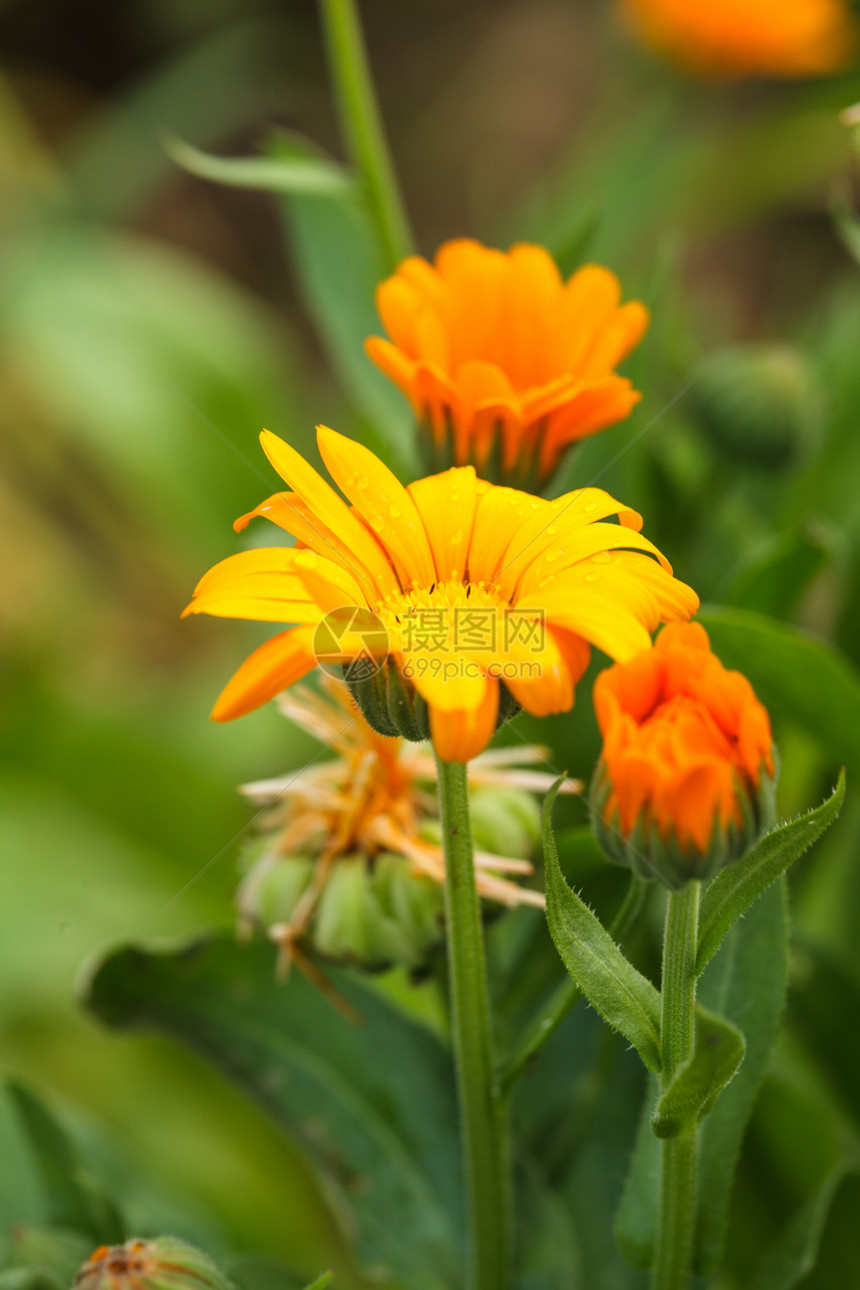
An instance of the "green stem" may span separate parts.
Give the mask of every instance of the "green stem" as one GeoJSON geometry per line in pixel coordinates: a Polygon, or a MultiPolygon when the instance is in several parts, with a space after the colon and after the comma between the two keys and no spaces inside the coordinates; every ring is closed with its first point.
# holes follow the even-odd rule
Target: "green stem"
{"type": "Polygon", "coordinates": [[[453,1045],[457,1075],[470,1233],[469,1290],[505,1290],[509,1277],[508,1219],[509,1213],[509,1165],[505,1143],[503,1108],[494,1087],[490,1014],[480,906],[475,876],[466,769],[461,763],[444,762],[437,758],[439,792],[446,864],[446,910],[453,1045]]]}
{"type": "MultiPolygon", "coordinates": [[[[528,1065],[556,1031],[582,996],[582,992],[570,976],[566,975],[520,1040],[512,1055],[502,1068],[499,1077],[499,1085],[502,1096],[508,1097],[528,1065]]],[[[635,874],[631,874],[630,882],[621,905],[609,929],[614,939],[619,942],[627,935],[642,907],[647,884],[635,874]]]]}
{"type": "MultiPolygon", "coordinates": [[[[680,891],[669,893],[664,939],[662,990],[661,1047],[662,1065],[660,1080],[661,1092],[666,1091],[675,1073],[692,1057],[695,1031],[696,961],[700,882],[693,880],[680,891]]],[[[698,1173],[698,1127],[694,1125],[675,1136],[662,1141],[660,1209],[652,1284],[653,1290],[687,1290],[691,1277],[697,1209],[698,1173]]]]}
{"type": "Polygon", "coordinates": [[[358,13],[354,0],[319,0],[330,68],[341,120],[351,159],[361,174],[369,207],[391,270],[412,251],[412,239],[387,144],[374,89],[358,13]]]}

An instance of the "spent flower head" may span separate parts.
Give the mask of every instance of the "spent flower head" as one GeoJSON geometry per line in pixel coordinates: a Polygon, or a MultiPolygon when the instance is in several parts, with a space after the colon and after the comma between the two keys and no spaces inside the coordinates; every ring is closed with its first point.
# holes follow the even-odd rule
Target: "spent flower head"
{"type": "MultiPolygon", "coordinates": [[[[245,857],[246,872],[237,895],[242,928],[264,927],[289,959],[309,946],[327,956],[377,968],[393,962],[419,967],[443,933],[445,868],[436,792],[436,763],[429,746],[377,734],[365,720],[342,683],[324,675],[322,695],[302,686],[281,696],[279,710],[337,755],[282,778],[246,785],[242,791],[255,803],[270,807],[260,822],[260,833],[245,857]]],[[[538,812],[532,793],[547,791],[553,777],[528,767],[543,756],[540,749],[526,748],[486,753],[472,761],[469,772],[478,892],[501,905],[543,905],[543,894],[510,880],[533,872],[528,857],[539,836],[538,812]]]]}

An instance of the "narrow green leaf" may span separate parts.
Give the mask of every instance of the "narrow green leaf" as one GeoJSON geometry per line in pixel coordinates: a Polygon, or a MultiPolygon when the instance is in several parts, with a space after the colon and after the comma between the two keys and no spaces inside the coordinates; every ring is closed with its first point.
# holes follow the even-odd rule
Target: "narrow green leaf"
{"type": "Polygon", "coordinates": [[[823,1235],[834,1200],[847,1175],[858,1172],[856,1163],[841,1162],[838,1166],[827,1176],[814,1196],[800,1208],[777,1243],[768,1253],[750,1290],[793,1290],[815,1268],[823,1235]]]}
{"type": "Polygon", "coordinates": [[[322,1274],[305,1288],[308,1290],[322,1290],[330,1284],[334,1272],[328,1271],[322,1274]]]}
{"type": "Polygon", "coordinates": [[[693,1057],[675,1074],[668,1088],[660,1098],[652,1118],[652,1127],[656,1137],[663,1138],[674,1136],[701,1120],[712,1108],[719,1094],[735,1075],[742,1061],[746,1047],[744,1035],[732,1024],[698,1004],[696,1011],[696,1031],[693,1057]]]}
{"type": "Polygon", "coordinates": [[[284,194],[300,194],[343,200],[355,200],[358,192],[355,179],[346,168],[322,156],[290,157],[263,156],[228,158],[206,153],[190,145],[174,135],[169,134],[163,138],[163,146],[170,157],[189,173],[227,186],[261,190],[284,194]]]}
{"type": "Polygon", "coordinates": [[[698,618],[707,629],[714,651],[727,667],[740,669],[749,678],[762,702],[775,713],[788,717],[818,740],[837,761],[860,770],[860,675],[847,658],[829,645],[791,627],[749,610],[705,607],[698,618]]]}
{"type": "Polygon", "coordinates": [[[8,1091],[27,1139],[42,1186],[47,1220],[50,1225],[85,1233],[96,1242],[118,1242],[125,1238],[123,1223],[112,1202],[83,1168],[69,1139],[61,1127],[40,1101],[18,1081],[9,1081],[8,1091]]]}
{"type": "Polygon", "coordinates": [[[429,1031],[411,1021],[351,973],[326,967],[326,976],[354,1014],[347,1018],[300,973],[294,971],[286,985],[276,982],[272,947],[262,943],[240,948],[230,934],[172,953],[154,954],[135,948],[121,949],[103,960],[89,983],[85,1002],[109,1026],[159,1029],[198,1052],[231,1077],[304,1144],[314,1161],[363,1265],[379,1279],[395,1281],[408,1290],[446,1290],[457,1281],[461,1264],[463,1206],[454,1079],[449,1055],[429,1031]]]}
{"type": "Polygon", "coordinates": [[[701,978],[698,995],[704,1005],[733,1023],[746,1036],[747,1048],[743,1063],[703,1122],[700,1133],[700,1176],[707,1181],[700,1194],[695,1268],[700,1275],[709,1274],[720,1264],[734,1176],[746,1127],[763,1078],[784,1009],[788,961],[787,881],[783,875],[752,907],[746,917],[733,927],[719,952],[701,978]]]}
{"type": "Polygon", "coordinates": [[[660,996],[654,985],[635,969],[594,914],[567,884],[561,871],[551,823],[552,808],[561,783],[560,779],[546,797],[543,810],[543,831],[547,889],[547,916],[550,932],[567,970],[588,1000],[607,1022],[634,1045],[649,1070],[660,1070],[660,996]]]}
{"type": "Polygon", "coordinates": [[[729,930],[753,903],[788,866],[807,851],[837,817],[845,796],[845,774],[843,770],[831,796],[820,806],[765,835],[750,852],[738,862],[723,869],[707,888],[702,900],[697,965],[697,972],[701,973],[719,947],[729,930]]]}

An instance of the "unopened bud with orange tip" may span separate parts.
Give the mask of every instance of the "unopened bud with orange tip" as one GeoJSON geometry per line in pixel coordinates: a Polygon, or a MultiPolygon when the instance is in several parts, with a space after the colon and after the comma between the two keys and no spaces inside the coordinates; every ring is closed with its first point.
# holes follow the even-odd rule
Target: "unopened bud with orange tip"
{"type": "Polygon", "coordinates": [[[98,1247],[80,1269],[73,1284],[73,1290],[234,1290],[232,1283],[204,1253],[183,1241],[169,1236],[148,1240],[133,1238],[120,1245],[98,1247]]]}
{"type": "Polygon", "coordinates": [[[776,763],[768,714],[742,673],[727,670],[711,651],[708,635],[699,623],[666,626],[651,649],[604,671],[594,685],[594,706],[604,745],[591,790],[592,828],[607,856],[648,878],[657,878],[674,888],[693,878],[706,879],[747,852],[773,822],[776,763]]]}

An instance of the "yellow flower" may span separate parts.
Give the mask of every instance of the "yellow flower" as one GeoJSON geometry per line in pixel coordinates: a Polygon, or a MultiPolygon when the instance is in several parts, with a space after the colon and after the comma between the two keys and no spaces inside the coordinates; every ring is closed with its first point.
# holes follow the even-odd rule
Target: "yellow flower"
{"type": "Polygon", "coordinates": [[[844,0],[621,0],[624,9],[648,43],[696,71],[720,75],[759,75],[777,77],[813,76],[838,71],[851,63],[858,50],[858,29],[844,0]]]}
{"type": "Polygon", "coordinates": [[[503,482],[539,483],[553,472],[565,447],[627,417],[642,395],[613,370],[639,342],[648,325],[648,311],[637,301],[620,306],[620,284],[611,271],[593,264],[581,268],[564,284],[549,253],[538,245],[518,244],[506,253],[463,239],[446,243],[437,252],[434,265],[419,257],[410,257],[377,289],[377,308],[392,341],[373,336],[365,344],[371,358],[408,396],[419,420],[429,422],[438,464],[473,464],[485,475],[492,460],[503,482]]]}
{"type": "MultiPolygon", "coordinates": [[[[322,695],[300,686],[280,697],[279,710],[335,754],[289,775],[244,786],[242,792],[256,804],[271,808],[263,815],[237,899],[244,928],[262,924],[290,959],[305,940],[323,954],[375,966],[397,961],[417,966],[441,937],[444,919],[441,887],[445,880],[445,857],[440,845],[435,759],[427,745],[375,733],[352,701],[344,684],[324,674],[322,695]]],[[[529,875],[533,869],[527,858],[539,833],[538,811],[529,793],[547,791],[554,778],[527,765],[543,759],[542,749],[527,747],[483,753],[469,767],[478,893],[504,905],[544,905],[543,893],[519,886],[504,875],[529,875]]],[[[571,783],[568,792],[582,787],[571,783]]]]}
{"type": "Polygon", "coordinates": [[[266,430],[260,437],[265,453],[292,491],[276,494],[236,523],[241,529],[253,515],[263,515],[295,536],[299,546],[254,549],[229,557],[204,575],[186,612],[296,624],[256,650],[228,683],[212,711],[214,720],[231,720],[254,710],[312,670],[321,657],[347,667],[346,676],[370,723],[382,733],[432,739],[441,759],[466,762],[483,750],[499,723],[518,704],[537,716],[568,710],[594,644],[615,659],[625,659],[650,646],[650,634],[661,621],[687,620],[699,605],[694,591],[673,578],[668,562],[640,532],[643,519],[599,489],[585,488],[550,501],[478,480],[472,467],[455,468],[404,486],[366,447],[320,426],[317,440],[323,460],[351,506],[290,446],[266,430]]]}

